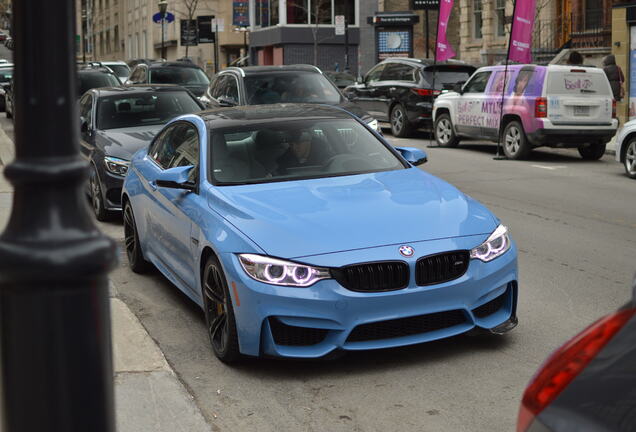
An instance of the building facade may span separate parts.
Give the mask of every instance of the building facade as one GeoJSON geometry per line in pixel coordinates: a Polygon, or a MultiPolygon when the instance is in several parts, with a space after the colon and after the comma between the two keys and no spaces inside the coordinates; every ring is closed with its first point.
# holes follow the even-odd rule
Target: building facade
{"type": "Polygon", "coordinates": [[[245,33],[232,26],[232,2],[225,0],[199,0],[195,10],[187,6],[194,3],[181,0],[168,1],[167,11],[175,16],[174,21],[165,24],[162,37],[162,25],[153,21],[153,16],[159,12],[156,0],[76,0],[78,20],[78,29],[81,29],[79,57],[86,55],[86,60],[103,61],[107,60],[156,59],[161,58],[162,46],[166,47],[166,60],[173,60],[187,56],[206,70],[211,76],[214,72],[216,50],[218,53],[217,67],[222,68],[240,56],[246,42],[245,33]],[[213,16],[218,19],[218,51],[212,42],[194,46],[184,46],[181,42],[181,21],[191,18],[196,20],[197,16],[213,16]]]}
{"type": "Polygon", "coordinates": [[[262,65],[276,65],[302,63],[313,64],[326,70],[346,70],[345,53],[348,53],[348,68],[354,74],[372,67],[364,56],[374,49],[371,41],[361,38],[361,34],[368,35],[370,26],[361,11],[372,11],[377,9],[377,0],[252,0],[250,4],[250,21],[251,25],[250,46],[252,63],[262,65]],[[336,18],[339,14],[345,16],[348,30],[346,35],[335,35],[336,18]]]}

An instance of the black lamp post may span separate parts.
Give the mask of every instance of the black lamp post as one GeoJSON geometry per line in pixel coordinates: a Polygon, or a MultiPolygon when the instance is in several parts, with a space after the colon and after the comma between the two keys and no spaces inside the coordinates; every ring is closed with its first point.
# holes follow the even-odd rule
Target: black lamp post
{"type": "Polygon", "coordinates": [[[166,60],[165,34],[164,36],[165,19],[168,3],[166,0],[162,0],[158,2],[159,13],[161,14],[161,58],[166,60]]]}
{"type": "Polygon", "coordinates": [[[14,187],[12,212],[6,229],[0,236],[0,417],[0,428],[6,432],[33,431],[78,432],[83,431],[114,432],[113,381],[107,272],[116,264],[116,245],[96,228],[87,204],[84,190],[89,164],[80,157],[75,56],[75,2],[71,0],[21,0],[13,3],[13,31],[17,42],[14,53],[15,134],[16,160],[5,168],[5,175],[14,187]],[[46,69],[47,81],[34,73],[46,69]]]}

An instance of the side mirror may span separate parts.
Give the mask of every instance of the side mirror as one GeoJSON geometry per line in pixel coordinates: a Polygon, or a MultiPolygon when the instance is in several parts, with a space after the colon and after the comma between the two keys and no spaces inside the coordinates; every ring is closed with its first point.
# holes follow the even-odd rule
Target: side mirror
{"type": "Polygon", "coordinates": [[[218,104],[222,107],[232,107],[237,105],[237,103],[235,99],[225,96],[221,96],[217,98],[217,100],[218,104]]]}
{"type": "Polygon", "coordinates": [[[411,147],[395,147],[395,149],[399,151],[404,158],[410,163],[415,166],[428,162],[427,155],[424,151],[417,148],[411,147]]]}
{"type": "Polygon", "coordinates": [[[455,84],[452,89],[455,93],[456,92],[460,94],[463,94],[463,85],[466,83],[463,81],[455,84]]]}
{"type": "Polygon", "coordinates": [[[196,191],[196,185],[188,181],[189,173],[195,166],[190,165],[188,166],[177,167],[168,169],[160,173],[155,182],[157,186],[166,188],[181,189],[191,191],[196,191]]]}

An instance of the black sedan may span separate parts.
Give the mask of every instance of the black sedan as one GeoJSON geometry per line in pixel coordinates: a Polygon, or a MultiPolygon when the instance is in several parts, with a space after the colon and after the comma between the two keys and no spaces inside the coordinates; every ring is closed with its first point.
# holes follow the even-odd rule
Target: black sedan
{"type": "Polygon", "coordinates": [[[121,189],[132,155],[138,150],[148,144],[159,130],[170,120],[180,115],[201,111],[203,107],[189,91],[181,87],[152,85],[142,86],[99,88],[90,90],[80,99],[81,150],[83,155],[91,164],[88,191],[97,220],[106,220],[112,211],[121,211],[121,189]]]}
{"type": "Polygon", "coordinates": [[[517,426],[519,432],[636,431],[636,283],[635,279],[632,289],[632,299],[620,309],[598,320],[555,351],[535,374],[524,393],[517,426]]]}
{"type": "Polygon", "coordinates": [[[368,112],[381,122],[390,122],[391,129],[394,136],[401,137],[408,137],[415,129],[433,126],[431,114],[434,98],[445,90],[451,90],[455,84],[467,81],[476,68],[461,62],[453,61],[442,63],[434,63],[431,59],[392,58],[383,61],[372,68],[360,82],[345,88],[344,93],[348,98],[362,109],[368,112]]]}
{"type": "Polygon", "coordinates": [[[284,66],[266,66],[230,67],[223,70],[214,77],[208,89],[201,100],[210,107],[220,107],[285,103],[312,103],[338,106],[350,112],[359,118],[373,129],[379,132],[377,121],[363,109],[349,101],[339,90],[323,73],[319,68],[311,65],[286,65],[284,66]]]}

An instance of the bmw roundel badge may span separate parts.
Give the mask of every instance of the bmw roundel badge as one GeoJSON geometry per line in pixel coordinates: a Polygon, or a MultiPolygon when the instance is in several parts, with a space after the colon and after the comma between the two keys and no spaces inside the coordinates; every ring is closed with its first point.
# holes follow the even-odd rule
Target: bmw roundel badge
{"type": "Polygon", "coordinates": [[[403,245],[399,247],[399,250],[400,254],[406,257],[410,257],[413,256],[414,252],[414,250],[411,246],[403,245]]]}

